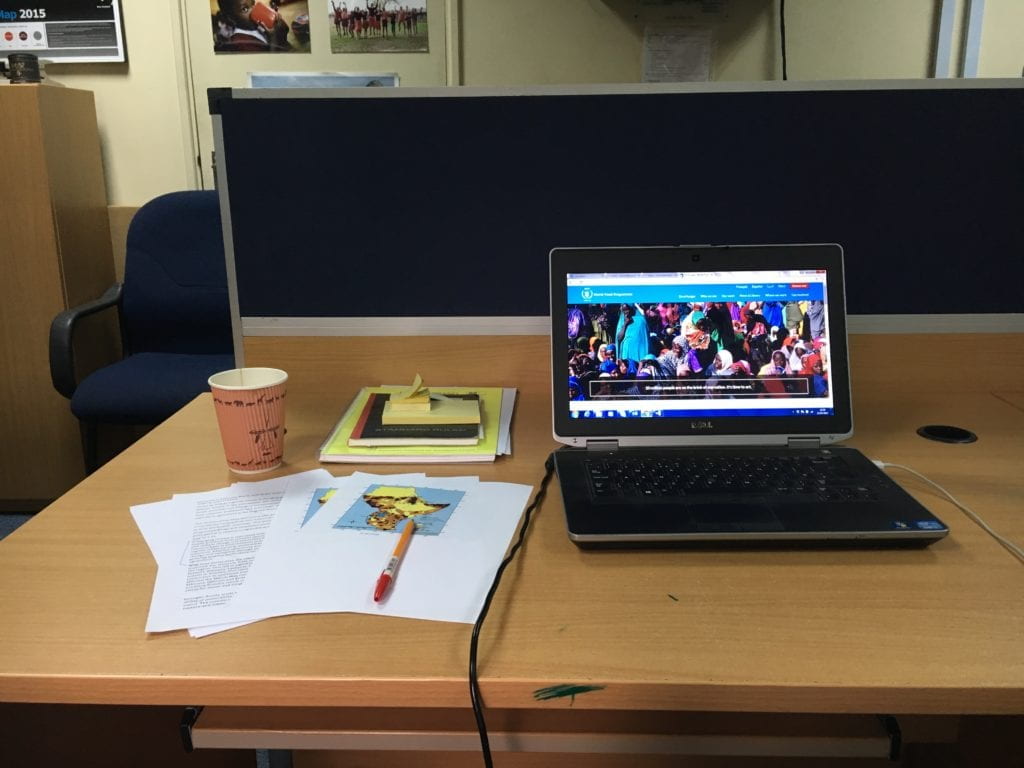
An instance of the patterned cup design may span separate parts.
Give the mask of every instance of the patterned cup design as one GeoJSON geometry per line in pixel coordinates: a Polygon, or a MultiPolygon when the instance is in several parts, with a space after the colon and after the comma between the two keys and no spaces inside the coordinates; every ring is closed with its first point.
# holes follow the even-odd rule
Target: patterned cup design
{"type": "Polygon", "coordinates": [[[252,474],[272,470],[282,464],[285,427],[285,408],[287,375],[284,371],[268,368],[245,368],[226,371],[213,375],[209,380],[227,464],[232,471],[241,474],[252,474]]]}

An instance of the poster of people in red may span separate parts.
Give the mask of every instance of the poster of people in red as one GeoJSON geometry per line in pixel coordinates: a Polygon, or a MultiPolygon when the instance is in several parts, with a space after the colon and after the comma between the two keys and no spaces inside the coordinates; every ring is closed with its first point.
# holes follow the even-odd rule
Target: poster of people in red
{"type": "Polygon", "coordinates": [[[327,0],[329,17],[331,24],[331,53],[385,53],[428,52],[428,26],[426,5],[420,0],[420,4],[402,4],[397,0],[327,0]]]}

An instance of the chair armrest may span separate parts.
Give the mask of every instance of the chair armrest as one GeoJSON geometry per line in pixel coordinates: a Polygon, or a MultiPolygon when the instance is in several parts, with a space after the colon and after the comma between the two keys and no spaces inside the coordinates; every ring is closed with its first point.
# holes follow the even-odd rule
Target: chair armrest
{"type": "Polygon", "coordinates": [[[52,320],[49,337],[49,356],[51,379],[56,390],[62,395],[70,399],[77,387],[74,362],[73,335],[76,323],[82,318],[120,304],[123,288],[123,283],[115,283],[99,298],[61,312],[52,320]]]}

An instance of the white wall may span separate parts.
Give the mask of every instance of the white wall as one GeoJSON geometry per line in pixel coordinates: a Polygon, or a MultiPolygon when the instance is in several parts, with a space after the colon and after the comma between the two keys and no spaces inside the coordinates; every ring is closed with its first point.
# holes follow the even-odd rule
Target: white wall
{"type": "MultiPolygon", "coordinates": [[[[187,0],[187,34],[193,83],[198,105],[195,114],[200,155],[203,161],[203,184],[205,188],[213,188],[211,157],[213,145],[212,124],[207,105],[207,89],[213,87],[243,87],[247,85],[247,73],[260,71],[339,72],[398,72],[402,86],[445,86],[448,55],[445,23],[448,9],[456,4],[450,0],[416,0],[417,4],[426,4],[429,20],[429,52],[398,54],[331,54],[329,50],[329,36],[331,25],[327,15],[330,0],[308,0],[311,28],[312,51],[307,54],[214,54],[212,47],[211,21],[209,0],[187,0]]],[[[278,136],[278,131],[273,131],[268,139],[273,142],[278,136]]]]}
{"type": "Polygon", "coordinates": [[[786,23],[789,79],[835,79],[922,78],[930,76],[934,34],[938,21],[938,4],[932,0],[859,0],[843,3],[828,3],[828,13],[821,13],[823,3],[812,0],[789,0],[786,5],[786,23]]]}
{"type": "MultiPolygon", "coordinates": [[[[111,206],[139,205],[157,194],[198,184],[191,153],[201,151],[207,162],[210,131],[205,88],[218,85],[243,86],[246,72],[285,69],[303,71],[399,71],[403,85],[496,85],[625,82],[639,82],[644,24],[657,12],[641,0],[430,0],[431,54],[335,56],[327,52],[327,0],[310,0],[313,52],[308,55],[213,55],[208,0],[122,0],[130,61],[125,65],[51,65],[48,76],[66,85],[95,91],[111,206]]],[[[940,0],[786,0],[787,68],[791,80],[901,78],[927,78],[932,70],[940,0]]],[[[712,80],[755,81],[780,77],[778,0],[725,0],[723,14],[706,19],[714,38],[712,80]]],[[[1024,0],[986,0],[978,75],[982,77],[1019,77],[1024,63],[1024,0]]],[[[957,0],[953,70],[958,72],[967,0],[957,0]]]]}
{"type": "Polygon", "coordinates": [[[188,156],[191,152],[191,140],[187,134],[186,100],[182,97],[181,50],[174,37],[177,24],[178,0],[123,0],[123,17],[129,61],[125,64],[79,64],[49,65],[46,70],[47,77],[68,87],[94,91],[105,166],[108,198],[111,205],[138,205],[160,193],[187,188],[190,184],[188,156]]]}
{"type": "Polygon", "coordinates": [[[983,77],[1021,77],[1024,73],[1024,2],[1020,0],[987,0],[985,4],[985,14],[982,29],[978,76],[983,77]]]}

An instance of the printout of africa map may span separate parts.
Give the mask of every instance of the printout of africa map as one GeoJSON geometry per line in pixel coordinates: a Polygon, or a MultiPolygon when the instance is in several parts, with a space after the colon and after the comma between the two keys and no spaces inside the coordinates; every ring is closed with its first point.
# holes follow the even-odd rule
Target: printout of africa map
{"type": "Polygon", "coordinates": [[[368,487],[332,527],[339,529],[374,531],[400,531],[406,519],[411,518],[416,522],[416,535],[439,535],[465,495],[465,491],[413,486],[396,486],[373,484],[368,487]]]}

